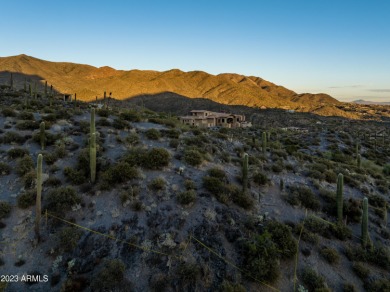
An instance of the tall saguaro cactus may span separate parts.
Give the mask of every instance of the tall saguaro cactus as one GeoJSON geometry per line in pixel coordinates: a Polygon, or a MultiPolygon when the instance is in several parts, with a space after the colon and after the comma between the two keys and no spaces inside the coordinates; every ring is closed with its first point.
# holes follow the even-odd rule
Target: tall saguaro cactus
{"type": "Polygon", "coordinates": [[[90,125],[90,135],[91,135],[96,132],[95,125],[95,108],[92,108],[91,110],[90,125]]]}
{"type": "Polygon", "coordinates": [[[262,135],[262,151],[264,155],[266,154],[267,142],[267,136],[266,132],[263,132],[262,135]]]}
{"type": "Polygon", "coordinates": [[[40,138],[41,150],[44,150],[45,146],[46,139],[45,132],[45,123],[42,121],[40,124],[40,138]]]}
{"type": "Polygon", "coordinates": [[[357,156],[357,166],[360,170],[361,166],[361,156],[359,153],[357,156]]]}
{"type": "Polygon", "coordinates": [[[337,179],[337,191],[336,195],[337,205],[337,214],[338,222],[341,223],[343,219],[343,189],[344,181],[343,174],[339,173],[337,179]]]}
{"type": "Polygon", "coordinates": [[[37,187],[36,204],[36,208],[35,229],[35,234],[38,241],[39,243],[40,237],[40,229],[41,209],[41,204],[42,184],[42,164],[43,158],[42,154],[38,154],[37,165],[37,187]]]}
{"type": "Polygon", "coordinates": [[[91,108],[90,127],[90,141],[89,145],[90,149],[90,170],[91,182],[94,183],[96,179],[96,137],[95,118],[95,108],[91,108]]]}
{"type": "Polygon", "coordinates": [[[243,187],[243,191],[245,192],[247,190],[248,186],[248,155],[246,152],[243,157],[242,175],[243,187]]]}
{"type": "Polygon", "coordinates": [[[366,247],[369,242],[368,229],[368,200],[366,196],[363,200],[363,208],[362,223],[361,227],[362,239],[362,246],[365,247],[366,247]]]}
{"type": "Polygon", "coordinates": [[[90,178],[92,183],[94,183],[96,179],[96,133],[92,133],[90,139],[90,178]]]}

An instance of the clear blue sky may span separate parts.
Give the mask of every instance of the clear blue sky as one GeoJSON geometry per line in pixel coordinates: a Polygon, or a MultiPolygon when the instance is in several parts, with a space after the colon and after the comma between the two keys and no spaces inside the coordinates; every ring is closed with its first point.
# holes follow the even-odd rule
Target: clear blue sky
{"type": "Polygon", "coordinates": [[[327,93],[341,100],[366,99],[390,102],[390,0],[359,1],[341,0],[276,0],[230,1],[226,0],[136,1],[81,1],[1,0],[0,35],[0,56],[9,56],[23,53],[50,61],[67,61],[102,66],[106,65],[119,69],[138,69],[165,70],[176,68],[186,71],[201,70],[214,74],[229,72],[258,76],[298,92],[327,93]]]}

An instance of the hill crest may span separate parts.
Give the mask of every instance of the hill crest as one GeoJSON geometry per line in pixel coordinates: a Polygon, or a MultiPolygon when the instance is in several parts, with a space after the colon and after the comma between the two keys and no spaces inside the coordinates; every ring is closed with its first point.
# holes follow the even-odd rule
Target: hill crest
{"type": "Polygon", "coordinates": [[[206,98],[219,103],[230,105],[242,105],[254,107],[285,108],[303,111],[313,111],[325,105],[332,107],[341,103],[327,94],[299,94],[293,91],[256,76],[248,76],[232,73],[224,73],[213,75],[203,71],[192,71],[186,72],[176,69],[161,72],[150,70],[119,70],[106,66],[99,68],[89,65],[66,62],[51,62],[22,54],[17,56],[5,57],[0,57],[0,70],[4,80],[6,73],[11,72],[19,73],[15,78],[16,87],[22,88],[25,79],[17,76],[29,75],[32,82],[34,81],[47,82],[60,92],[76,92],[79,99],[89,101],[102,96],[104,91],[112,92],[114,98],[122,100],[145,94],[160,94],[164,92],[172,92],[190,98],[206,98]]]}

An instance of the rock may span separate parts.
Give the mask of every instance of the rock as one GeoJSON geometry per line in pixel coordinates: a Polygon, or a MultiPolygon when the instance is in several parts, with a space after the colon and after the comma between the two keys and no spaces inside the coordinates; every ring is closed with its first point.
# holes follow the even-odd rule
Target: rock
{"type": "Polygon", "coordinates": [[[116,208],[112,210],[111,213],[112,218],[114,218],[119,217],[120,213],[118,209],[116,208]]]}
{"type": "Polygon", "coordinates": [[[104,214],[100,211],[97,211],[96,215],[98,216],[102,216],[104,214]]]}

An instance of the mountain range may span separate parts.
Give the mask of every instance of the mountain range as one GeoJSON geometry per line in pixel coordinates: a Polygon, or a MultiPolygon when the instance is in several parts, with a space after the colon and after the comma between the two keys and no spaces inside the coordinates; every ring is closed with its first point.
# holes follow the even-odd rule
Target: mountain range
{"type": "Polygon", "coordinates": [[[352,103],[364,105],[390,105],[390,102],[382,102],[368,101],[360,99],[358,100],[352,101],[352,103]]]}
{"type": "Polygon", "coordinates": [[[50,62],[22,54],[9,57],[0,57],[0,72],[1,84],[9,81],[9,72],[17,73],[14,77],[16,87],[22,88],[25,81],[30,82],[39,81],[41,89],[45,81],[52,85],[60,93],[77,93],[78,100],[90,101],[102,97],[104,91],[111,92],[114,98],[121,100],[143,95],[156,95],[164,93],[173,93],[190,98],[205,98],[222,104],[233,105],[243,105],[253,107],[281,108],[315,112],[329,111],[329,107],[334,109],[340,102],[326,94],[313,94],[307,93],[299,94],[293,91],[258,77],[227,73],[214,75],[201,71],[194,71],[186,72],[176,69],[161,72],[149,70],[133,70],[127,71],[114,69],[110,67],[96,67],[88,65],[63,62],[50,62]]]}

